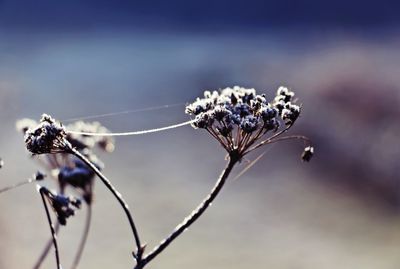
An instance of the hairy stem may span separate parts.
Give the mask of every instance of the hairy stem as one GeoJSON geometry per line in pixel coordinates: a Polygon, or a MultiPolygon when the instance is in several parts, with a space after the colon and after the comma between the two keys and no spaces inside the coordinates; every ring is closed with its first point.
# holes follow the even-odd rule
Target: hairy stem
{"type": "Polygon", "coordinates": [[[82,237],[76,255],[72,264],[71,269],[75,269],[77,268],[81,258],[88,236],[91,223],[92,213],[92,207],[89,203],[87,206],[87,211],[86,216],[85,225],[82,237]]]}
{"type": "Polygon", "coordinates": [[[134,253],[134,257],[138,263],[140,261],[143,253],[143,249],[141,245],[140,239],[136,227],[129,209],[129,207],[122,197],[122,196],[114,187],[111,183],[106,177],[106,176],[101,173],[97,167],[78,151],[72,147],[67,150],[74,155],[80,159],[92,169],[118,201],[123,209],[128,219],[134,238],[137,248],[136,253],[134,253]]]}
{"type": "Polygon", "coordinates": [[[58,246],[57,242],[57,238],[54,226],[53,225],[50,214],[45,198],[44,190],[42,187],[39,191],[39,192],[41,196],[42,200],[46,213],[52,236],[54,248],[55,250],[55,255],[58,269],[62,269],[62,267],[60,261],[58,246]]]}
{"type": "Polygon", "coordinates": [[[141,269],[152,260],[166,248],[171,243],[187,229],[192,224],[203,214],[217,196],[223,187],[227,179],[235,164],[239,161],[240,157],[236,154],[230,154],[229,162],[219,177],[215,185],[211,191],[203,201],[193,210],[191,214],[186,217],[172,232],[171,234],[167,236],[164,240],[147,255],[142,259],[142,261],[135,266],[135,269],[141,269]]]}

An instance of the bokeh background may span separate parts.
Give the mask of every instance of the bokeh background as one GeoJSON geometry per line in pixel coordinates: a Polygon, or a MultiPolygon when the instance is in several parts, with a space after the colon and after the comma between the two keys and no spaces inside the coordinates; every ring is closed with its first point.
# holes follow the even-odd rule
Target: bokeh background
{"type": "MultiPolygon", "coordinates": [[[[42,113],[48,113],[65,122],[78,117],[175,104],[169,108],[124,114],[97,119],[113,131],[127,131],[158,127],[185,121],[184,104],[190,102],[205,90],[237,85],[255,88],[271,97],[279,85],[292,87],[303,106],[302,116],[291,132],[305,134],[315,142],[316,154],[311,163],[302,163],[299,158],[303,146],[295,142],[280,143],[248,157],[252,160],[265,150],[267,154],[249,171],[238,180],[229,182],[210,210],[147,268],[221,268],[328,269],[332,268],[395,269],[400,267],[400,149],[398,139],[400,135],[400,21],[398,1],[320,1],[316,0],[184,1],[177,0],[165,1],[22,1],[0,0],[0,155],[6,163],[0,171],[0,186],[16,183],[28,177],[38,169],[38,163],[31,160],[24,147],[21,135],[15,131],[15,121],[21,117],[39,118],[42,113]]],[[[117,138],[115,153],[100,156],[106,164],[105,172],[129,202],[143,238],[151,248],[191,211],[209,191],[224,165],[224,152],[204,131],[184,128],[143,136],[117,138]]],[[[39,196],[33,184],[0,196],[0,268],[14,269],[31,268],[49,236],[49,231],[39,196]]],[[[130,232],[122,209],[98,181],[92,228],[80,268],[132,268],[130,232]]],[[[81,234],[84,212],[79,212],[60,233],[60,246],[64,268],[68,268],[81,234]]],[[[52,252],[43,268],[55,268],[52,252]]],[[[245,161],[234,173],[244,168],[245,161]]]]}

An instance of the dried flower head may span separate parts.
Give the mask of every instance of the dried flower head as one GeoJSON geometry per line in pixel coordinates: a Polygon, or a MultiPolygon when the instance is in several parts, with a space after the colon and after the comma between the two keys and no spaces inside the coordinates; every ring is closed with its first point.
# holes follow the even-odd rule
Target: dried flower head
{"type": "Polygon", "coordinates": [[[108,152],[112,152],[114,149],[114,139],[110,136],[90,136],[78,134],[75,132],[90,133],[109,133],[109,130],[98,122],[88,122],[78,121],[71,124],[67,125],[66,130],[75,131],[67,134],[67,139],[76,149],[81,150],[87,148],[91,149],[96,146],[102,150],[108,152]]]}
{"type": "MultiPolygon", "coordinates": [[[[43,115],[39,124],[35,121],[31,119],[24,119],[17,121],[16,126],[18,131],[24,132],[27,147],[32,148],[30,151],[36,154],[43,153],[56,153],[47,156],[41,160],[41,163],[53,178],[56,179],[62,192],[68,187],[72,187],[82,198],[87,204],[91,204],[93,199],[93,189],[95,174],[92,170],[75,156],[69,153],[70,147],[73,147],[93,163],[99,170],[103,169],[104,165],[93,152],[93,149],[98,148],[103,151],[110,152],[114,150],[114,141],[112,137],[98,136],[90,136],[79,134],[80,132],[99,133],[108,133],[108,129],[103,126],[98,122],[87,122],[79,121],[68,125],[64,127],[49,116],[43,115]]],[[[39,178],[42,177],[38,174],[39,178]]]]}
{"type": "MultiPolygon", "coordinates": [[[[85,163],[78,159],[74,159],[74,163],[73,166],[64,166],[59,170],[58,177],[59,182],[63,189],[66,186],[70,186],[74,188],[81,193],[83,199],[87,204],[91,204],[93,199],[93,184],[95,176],[94,171],[88,167],[85,163]]],[[[97,165],[99,164],[94,163],[99,170],[101,170],[103,164],[97,165]]]]}
{"type": "Polygon", "coordinates": [[[46,114],[43,114],[39,123],[36,127],[32,129],[28,129],[25,133],[25,141],[26,147],[31,153],[35,154],[58,153],[66,151],[70,145],[66,138],[66,133],[65,129],[61,124],[57,122],[50,116],[46,114]]]}
{"type": "Polygon", "coordinates": [[[44,187],[40,187],[39,192],[43,193],[49,202],[59,221],[61,225],[66,225],[66,223],[67,219],[75,214],[75,210],[80,208],[81,204],[81,201],[71,196],[65,196],[51,191],[44,187]]]}
{"type": "Polygon", "coordinates": [[[187,105],[185,112],[191,115],[195,116],[195,121],[192,125],[196,128],[206,129],[229,153],[236,152],[242,157],[249,152],[268,141],[260,142],[261,138],[265,137],[267,133],[272,133],[271,139],[275,138],[292,126],[300,114],[300,106],[294,104],[294,93],[285,87],[281,87],[277,90],[275,98],[271,102],[267,102],[265,94],[258,95],[254,89],[248,89],[237,86],[230,88],[226,88],[219,91],[204,91],[204,98],[197,98],[195,102],[187,105]],[[257,141],[261,144],[256,145],[257,141]]]}

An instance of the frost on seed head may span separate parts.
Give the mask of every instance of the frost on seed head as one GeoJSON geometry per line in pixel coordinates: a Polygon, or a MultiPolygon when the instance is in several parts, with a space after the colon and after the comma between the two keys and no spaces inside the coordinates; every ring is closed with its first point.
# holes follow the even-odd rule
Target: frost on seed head
{"type": "Polygon", "coordinates": [[[219,91],[204,91],[204,98],[197,98],[193,103],[186,105],[185,113],[195,116],[195,120],[192,126],[196,128],[206,129],[228,152],[237,151],[242,155],[246,154],[253,145],[268,133],[276,134],[281,129],[290,128],[300,115],[300,106],[294,104],[294,92],[285,87],[280,87],[272,101],[268,102],[264,94],[257,94],[255,89],[248,89],[238,86],[231,88],[226,88],[219,91]]]}
{"type": "Polygon", "coordinates": [[[66,131],[64,127],[59,123],[55,121],[52,117],[46,114],[43,114],[39,123],[36,127],[28,129],[25,133],[25,141],[26,147],[31,153],[36,154],[57,153],[61,152],[65,152],[69,143],[66,139],[66,131]]]}

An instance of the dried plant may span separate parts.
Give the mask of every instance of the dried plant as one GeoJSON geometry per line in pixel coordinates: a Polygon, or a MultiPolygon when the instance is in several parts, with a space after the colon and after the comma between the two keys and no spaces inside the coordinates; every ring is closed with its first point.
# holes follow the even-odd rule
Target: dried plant
{"type": "MultiPolygon", "coordinates": [[[[89,232],[91,215],[91,205],[93,201],[93,187],[96,176],[100,179],[117,200],[125,213],[132,231],[133,240],[135,247],[132,253],[136,262],[135,269],[142,269],[163,251],[204,213],[218,195],[223,187],[233,168],[248,154],[264,146],[284,140],[297,139],[304,141],[305,147],[301,157],[303,161],[309,161],[315,152],[307,137],[297,135],[285,136],[286,132],[294,125],[301,113],[301,106],[297,105],[292,91],[284,87],[279,88],[274,99],[268,102],[265,95],[258,95],[254,89],[247,89],[236,86],[218,91],[205,91],[204,96],[187,105],[185,112],[195,118],[186,122],[166,127],[150,130],[122,133],[111,133],[99,123],[91,123],[77,122],[68,126],[64,126],[45,113],[39,123],[29,119],[25,119],[17,122],[17,128],[24,133],[26,148],[34,155],[42,155],[46,158],[39,159],[46,170],[57,181],[59,188],[58,193],[41,186],[37,187],[43,202],[51,230],[52,238],[47,245],[34,268],[39,268],[53,244],[57,263],[57,268],[61,268],[61,264],[56,237],[60,225],[66,225],[68,220],[81,206],[81,200],[65,194],[66,189],[72,189],[86,203],[88,210],[88,215],[83,236],[73,263],[72,268],[77,268],[89,232]],[[214,187],[199,205],[168,235],[152,250],[145,254],[146,245],[141,243],[140,237],[128,205],[107,177],[101,172],[103,165],[92,151],[95,146],[109,153],[114,149],[114,142],[111,136],[122,135],[134,135],[166,130],[181,126],[191,124],[196,129],[204,129],[222,146],[227,153],[227,165],[220,175],[214,187]],[[58,220],[53,226],[49,205],[58,220]]],[[[22,184],[44,180],[44,174],[38,173],[33,178],[22,184]]]]}
{"type": "MultiPolygon", "coordinates": [[[[79,121],[66,126],[66,128],[47,115],[43,115],[39,123],[31,119],[23,119],[16,122],[17,131],[21,131],[25,136],[25,141],[33,154],[37,156],[40,163],[57,183],[60,194],[64,194],[67,189],[71,189],[82,198],[87,207],[83,234],[73,262],[71,268],[77,268],[86,243],[90,228],[91,223],[94,181],[96,175],[94,171],[77,157],[66,152],[65,147],[73,147],[78,151],[100,170],[102,169],[104,165],[93,152],[96,147],[106,152],[112,152],[114,148],[114,140],[110,137],[92,137],[81,135],[66,133],[65,129],[77,132],[108,132],[108,130],[99,123],[95,122],[90,123],[79,121]],[[44,151],[42,147],[54,154],[49,154],[39,155],[44,151]],[[51,135],[58,132],[58,135],[51,135]]],[[[40,268],[50,249],[53,243],[53,238],[47,242],[47,243],[33,268],[36,269],[40,268]]],[[[60,222],[56,222],[54,230],[57,235],[60,227],[60,222]]],[[[31,179],[21,184],[33,182],[38,180],[37,176],[34,181],[31,179]]]]}
{"type": "Polygon", "coordinates": [[[309,139],[303,136],[281,136],[291,128],[300,115],[300,106],[292,104],[294,93],[285,87],[280,87],[272,103],[267,102],[265,95],[257,95],[255,89],[247,89],[236,86],[232,88],[227,88],[220,91],[204,91],[204,98],[200,98],[186,107],[186,113],[195,116],[195,120],[192,124],[195,129],[205,129],[228,153],[228,162],[211,191],[206,197],[160,244],[144,257],[142,263],[137,264],[136,269],[142,268],[159,254],[201,216],[216,198],[223,187],[234,166],[247,154],[265,145],[288,139],[302,139],[307,145],[302,156],[303,161],[310,161],[314,149],[309,144],[309,139]]]}

